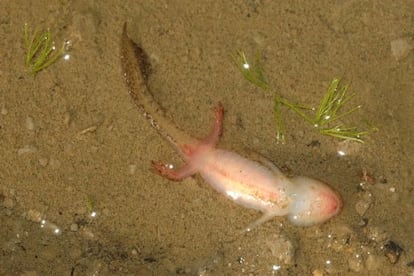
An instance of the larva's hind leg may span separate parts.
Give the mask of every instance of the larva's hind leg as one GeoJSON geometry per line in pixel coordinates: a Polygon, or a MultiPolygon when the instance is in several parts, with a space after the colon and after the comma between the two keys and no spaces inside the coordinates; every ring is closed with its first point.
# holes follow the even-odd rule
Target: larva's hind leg
{"type": "Polygon", "coordinates": [[[196,171],[190,164],[186,164],[180,168],[179,169],[175,169],[171,167],[171,165],[166,164],[160,161],[152,161],[152,167],[154,168],[155,172],[161,176],[174,181],[179,181],[184,179],[196,173],[196,171]]]}

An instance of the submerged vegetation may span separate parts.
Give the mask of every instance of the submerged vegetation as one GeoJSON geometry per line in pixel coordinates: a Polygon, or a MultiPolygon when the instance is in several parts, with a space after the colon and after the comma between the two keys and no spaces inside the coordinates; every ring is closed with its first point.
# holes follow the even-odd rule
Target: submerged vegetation
{"type": "Polygon", "coordinates": [[[95,200],[93,196],[88,194],[86,195],[85,196],[85,201],[88,212],[88,213],[92,213],[95,209],[95,200]]]}
{"type": "MultiPolygon", "coordinates": [[[[355,93],[349,94],[347,85],[342,85],[340,79],[334,78],[320,102],[318,107],[314,108],[304,105],[290,102],[285,98],[276,94],[274,100],[274,119],[276,126],[276,141],[281,143],[285,143],[285,128],[282,117],[281,111],[281,107],[284,106],[292,110],[310,124],[322,134],[344,140],[350,140],[363,143],[363,138],[371,131],[365,130],[361,130],[357,127],[344,125],[341,121],[347,116],[361,108],[360,104],[345,111],[343,111],[344,106],[354,97],[355,93]]],[[[270,86],[266,80],[260,62],[259,55],[256,55],[255,63],[250,63],[247,59],[243,51],[238,51],[233,59],[236,65],[247,80],[257,87],[266,91],[270,90],[270,86]]]]}
{"type": "Polygon", "coordinates": [[[64,48],[65,44],[63,43],[59,49],[56,48],[54,42],[53,42],[51,33],[49,29],[45,31],[40,31],[37,29],[32,33],[29,29],[27,22],[24,26],[24,36],[26,52],[26,56],[25,63],[26,67],[30,70],[31,74],[35,76],[37,73],[53,64],[62,56],[64,52],[64,48]]]}

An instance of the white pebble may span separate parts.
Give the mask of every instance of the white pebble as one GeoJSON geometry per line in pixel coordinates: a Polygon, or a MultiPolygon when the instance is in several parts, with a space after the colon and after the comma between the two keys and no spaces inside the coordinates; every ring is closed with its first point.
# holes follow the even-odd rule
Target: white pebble
{"type": "Polygon", "coordinates": [[[313,276],[323,276],[324,274],[322,269],[315,269],[312,273],[313,276]]]}
{"type": "Polygon", "coordinates": [[[355,206],[356,212],[361,216],[363,216],[369,208],[370,207],[370,203],[363,200],[361,200],[357,202],[355,206]]]}
{"type": "Polygon", "coordinates": [[[38,160],[40,165],[43,167],[47,167],[46,166],[48,163],[48,159],[46,158],[39,158],[39,160],[38,160]]]}
{"type": "Polygon", "coordinates": [[[295,251],[295,249],[291,241],[282,235],[273,235],[272,237],[268,237],[270,238],[264,242],[270,250],[271,253],[274,258],[275,262],[275,263],[286,264],[290,264],[294,263],[295,251]]]}
{"type": "Polygon", "coordinates": [[[3,115],[7,115],[8,113],[8,111],[5,106],[2,106],[1,109],[0,113],[3,115]]]}
{"type": "Polygon", "coordinates": [[[360,200],[356,203],[355,208],[356,212],[361,216],[363,216],[370,207],[372,203],[372,194],[368,192],[366,192],[360,200]]]}
{"type": "Polygon", "coordinates": [[[29,153],[34,153],[38,150],[37,149],[35,146],[31,145],[27,145],[23,147],[18,149],[17,152],[18,156],[29,153]]]}
{"type": "Polygon", "coordinates": [[[88,240],[91,240],[95,238],[95,236],[93,232],[87,227],[83,227],[82,229],[81,227],[81,231],[80,233],[82,237],[88,240]]]}
{"type": "Polygon", "coordinates": [[[129,174],[132,175],[136,172],[137,166],[135,164],[131,164],[130,166],[129,164],[129,174]]]}
{"type": "Polygon", "coordinates": [[[74,223],[73,222],[70,226],[70,231],[74,232],[78,231],[78,224],[74,223]]]}
{"type": "Polygon", "coordinates": [[[409,52],[414,49],[414,43],[411,39],[405,38],[400,38],[392,41],[391,42],[391,52],[393,57],[398,61],[402,60],[403,59],[408,56],[409,52]]]}
{"type": "Polygon", "coordinates": [[[8,209],[12,209],[15,205],[15,203],[13,199],[9,197],[6,197],[3,202],[3,206],[8,209]]]}
{"type": "Polygon", "coordinates": [[[27,218],[29,221],[36,222],[40,222],[42,219],[42,215],[39,211],[31,209],[27,212],[26,216],[26,220],[27,218]]]}
{"type": "Polygon", "coordinates": [[[63,121],[64,125],[67,127],[69,127],[71,122],[72,122],[72,117],[70,113],[69,112],[65,112],[63,118],[64,116],[63,121]]]}
{"type": "Polygon", "coordinates": [[[33,131],[35,128],[34,121],[32,117],[31,116],[27,116],[29,117],[26,117],[25,123],[25,127],[29,130],[33,131]]]}

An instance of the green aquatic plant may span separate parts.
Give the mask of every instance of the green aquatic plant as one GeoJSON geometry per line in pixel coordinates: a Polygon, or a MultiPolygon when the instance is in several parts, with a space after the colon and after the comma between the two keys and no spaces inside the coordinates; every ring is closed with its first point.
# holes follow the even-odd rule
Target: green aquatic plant
{"type": "Polygon", "coordinates": [[[245,78],[256,86],[264,90],[268,90],[269,86],[266,80],[265,79],[260,61],[260,57],[258,53],[256,54],[256,58],[254,63],[250,63],[248,62],[244,52],[240,50],[236,54],[233,58],[234,61],[238,68],[245,78]]]}
{"type": "Polygon", "coordinates": [[[57,49],[54,44],[51,33],[49,29],[45,31],[40,31],[37,29],[32,33],[29,29],[27,22],[24,26],[24,36],[26,52],[26,56],[25,63],[26,67],[30,70],[31,74],[35,76],[37,73],[53,64],[62,56],[64,52],[64,48],[65,44],[63,42],[61,47],[57,49]]]}
{"type": "Polygon", "coordinates": [[[95,200],[93,196],[88,194],[86,195],[85,196],[85,203],[89,214],[90,213],[91,213],[95,211],[95,200]]]}
{"type": "MultiPolygon", "coordinates": [[[[359,105],[345,111],[343,111],[344,105],[348,103],[356,94],[348,94],[348,85],[341,85],[340,79],[334,78],[320,102],[318,108],[313,108],[300,104],[292,103],[282,96],[275,94],[274,103],[274,119],[276,126],[276,138],[277,142],[285,143],[285,127],[282,118],[281,106],[285,106],[292,110],[308,122],[322,134],[344,140],[350,140],[363,143],[363,137],[371,131],[361,130],[356,127],[344,125],[340,120],[362,107],[359,105]]],[[[243,51],[238,51],[233,58],[233,61],[247,80],[257,87],[263,90],[268,91],[270,87],[264,76],[259,57],[257,54],[254,63],[249,63],[243,51]]]]}

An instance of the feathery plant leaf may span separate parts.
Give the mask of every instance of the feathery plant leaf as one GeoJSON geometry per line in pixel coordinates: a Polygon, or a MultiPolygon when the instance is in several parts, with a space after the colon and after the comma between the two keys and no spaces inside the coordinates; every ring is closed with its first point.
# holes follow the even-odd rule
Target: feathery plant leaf
{"type": "MultiPolygon", "coordinates": [[[[377,129],[373,127],[368,131],[362,131],[355,127],[344,126],[341,122],[332,127],[332,122],[340,120],[362,107],[359,105],[341,113],[344,106],[347,103],[355,96],[355,93],[347,94],[348,89],[348,85],[342,86],[339,78],[334,78],[327,90],[326,94],[322,98],[317,109],[311,108],[301,104],[292,103],[279,95],[275,94],[274,107],[274,119],[276,126],[276,141],[285,143],[285,129],[281,113],[282,104],[292,110],[318,130],[321,134],[344,140],[350,140],[363,143],[363,136],[364,136],[377,129]],[[313,115],[308,113],[314,113],[313,115]]],[[[249,63],[243,51],[238,51],[233,60],[245,78],[254,85],[266,91],[270,90],[270,87],[264,76],[260,61],[259,55],[256,55],[255,63],[249,63]]]]}
{"type": "Polygon", "coordinates": [[[274,99],[274,108],[273,106],[274,114],[274,119],[276,126],[276,139],[277,143],[282,142],[280,143],[285,143],[285,127],[282,119],[281,112],[281,99],[276,95],[274,99]]]}
{"type": "Polygon", "coordinates": [[[24,26],[24,38],[26,51],[26,55],[25,64],[30,70],[31,74],[35,76],[37,73],[53,64],[63,55],[64,49],[65,44],[63,42],[61,47],[58,49],[55,47],[50,30],[44,31],[40,31],[36,28],[33,34],[29,34],[30,32],[27,22],[24,26]]]}
{"type": "Polygon", "coordinates": [[[264,90],[268,90],[269,86],[266,80],[265,79],[262,68],[260,62],[260,57],[257,53],[255,63],[249,63],[243,51],[239,50],[233,57],[233,60],[237,67],[246,79],[253,84],[258,87],[264,90]]]}

